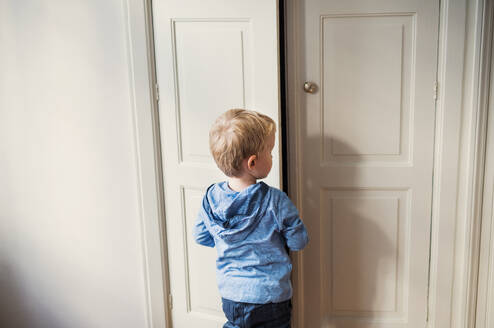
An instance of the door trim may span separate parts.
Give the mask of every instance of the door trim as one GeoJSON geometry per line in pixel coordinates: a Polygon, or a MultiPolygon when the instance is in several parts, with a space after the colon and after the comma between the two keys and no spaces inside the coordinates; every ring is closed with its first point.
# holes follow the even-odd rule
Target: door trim
{"type": "Polygon", "coordinates": [[[164,203],[163,178],[160,143],[159,119],[156,85],[156,72],[154,56],[154,46],[152,10],[152,0],[123,0],[122,4],[126,26],[127,60],[129,69],[128,73],[132,107],[134,143],[136,158],[139,209],[140,219],[142,258],[142,267],[144,275],[144,281],[147,327],[160,328],[171,327],[169,292],[168,268],[164,203]]]}
{"type": "Polygon", "coordinates": [[[480,322],[477,316],[482,310],[487,312],[488,299],[487,292],[489,282],[486,276],[490,272],[484,272],[488,265],[482,261],[490,261],[487,257],[481,258],[482,252],[482,244],[493,238],[483,227],[491,227],[492,219],[484,215],[484,208],[490,204],[484,204],[485,196],[491,197],[484,188],[490,182],[485,180],[486,176],[486,169],[488,139],[489,119],[489,108],[492,108],[493,82],[492,65],[494,64],[492,55],[493,49],[493,38],[494,24],[492,20],[494,13],[494,1],[484,0],[479,3],[479,13],[481,30],[479,52],[479,71],[476,77],[478,86],[475,90],[476,104],[478,111],[475,126],[476,130],[475,139],[475,147],[473,192],[472,211],[475,227],[472,233],[470,256],[470,265],[471,277],[467,296],[469,300],[467,321],[468,327],[485,327],[478,324],[487,324],[482,317],[480,322]]]}
{"type": "Polygon", "coordinates": [[[493,322],[494,311],[492,309],[492,304],[494,304],[493,282],[494,268],[494,219],[493,215],[494,205],[493,161],[494,157],[494,115],[494,76],[493,72],[494,64],[494,42],[493,35],[494,25],[492,21],[492,17],[494,17],[494,1],[487,1],[485,5],[485,10],[484,19],[488,25],[483,36],[483,41],[485,44],[483,56],[485,65],[482,69],[483,79],[481,79],[481,103],[487,121],[485,140],[485,155],[483,169],[483,187],[482,194],[478,196],[482,198],[482,204],[480,240],[479,250],[480,254],[479,259],[477,287],[477,299],[475,313],[475,327],[481,328],[486,327],[493,322]],[[490,20],[486,20],[487,16],[491,18],[490,20]]]}
{"type": "MultiPolygon", "coordinates": [[[[476,157],[482,150],[475,148],[482,134],[478,127],[485,125],[485,115],[481,115],[481,110],[478,100],[478,77],[483,68],[480,64],[481,32],[485,24],[482,20],[484,0],[441,0],[439,35],[438,71],[439,93],[436,108],[435,139],[434,144],[434,174],[431,237],[431,254],[429,304],[429,327],[473,327],[466,324],[472,321],[470,304],[475,300],[464,301],[476,288],[476,259],[478,259],[478,233],[480,225],[478,218],[477,169],[482,160],[476,157]]],[[[296,94],[303,83],[298,73],[301,54],[297,52],[300,42],[299,14],[303,11],[298,0],[286,0],[286,53],[287,99],[288,160],[289,194],[300,210],[302,203],[300,164],[300,131],[297,126],[300,115],[300,100],[296,94]]],[[[301,327],[304,313],[304,305],[297,302],[297,295],[302,295],[304,288],[303,255],[299,252],[293,255],[294,269],[293,279],[294,285],[294,327],[301,327]]]]}
{"type": "MultiPolygon", "coordinates": [[[[486,115],[482,100],[482,75],[486,68],[483,34],[487,26],[487,21],[483,19],[486,0],[464,1],[449,0],[444,5],[444,13],[441,18],[444,37],[440,45],[442,55],[439,59],[441,78],[452,86],[444,91],[437,109],[444,114],[443,127],[444,131],[443,136],[452,136],[459,141],[453,143],[445,137],[436,145],[442,149],[439,156],[446,154],[446,147],[456,147],[458,154],[455,163],[457,167],[455,193],[456,199],[441,199],[441,193],[448,194],[447,188],[453,187],[447,180],[453,179],[452,174],[439,178],[437,205],[433,212],[438,214],[433,219],[434,232],[431,265],[437,271],[431,270],[431,297],[429,305],[431,312],[431,327],[437,326],[464,327],[473,328],[475,324],[475,307],[476,303],[481,216],[482,186],[485,151],[485,135],[486,115]],[[460,120],[457,124],[458,132],[452,135],[447,130],[451,131],[449,112],[449,104],[458,106],[457,116],[460,120]],[[448,204],[456,204],[455,210],[446,215],[441,215],[448,213],[448,204]],[[445,301],[452,305],[446,310],[441,304],[445,301]],[[455,61],[461,59],[461,67],[455,68],[455,61]],[[465,55],[454,54],[457,49],[465,55]],[[446,44],[445,39],[454,38],[446,44]],[[455,35],[460,29],[465,32],[455,35]],[[455,222],[448,224],[454,216],[455,222]],[[443,279],[447,277],[449,286],[443,279]],[[453,95],[458,91],[458,96],[453,95]],[[456,102],[451,101],[456,98],[456,102]]],[[[453,157],[443,157],[445,171],[453,157]]]]}

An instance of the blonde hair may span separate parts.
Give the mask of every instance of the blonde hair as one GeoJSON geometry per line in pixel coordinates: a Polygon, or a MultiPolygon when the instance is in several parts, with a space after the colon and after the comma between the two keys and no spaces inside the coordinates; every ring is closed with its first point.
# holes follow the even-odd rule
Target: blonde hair
{"type": "Polygon", "coordinates": [[[268,137],[277,130],[275,123],[270,117],[254,111],[241,109],[231,109],[219,116],[213,124],[210,130],[209,137],[210,150],[217,165],[227,176],[231,177],[240,175],[242,161],[252,155],[257,155],[265,149],[268,137]]]}

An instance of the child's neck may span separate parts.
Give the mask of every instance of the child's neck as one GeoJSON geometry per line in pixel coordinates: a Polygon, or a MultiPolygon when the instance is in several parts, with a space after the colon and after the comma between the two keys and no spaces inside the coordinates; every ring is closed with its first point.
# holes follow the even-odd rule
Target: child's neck
{"type": "Polygon", "coordinates": [[[228,182],[228,186],[233,190],[239,192],[253,184],[257,183],[257,179],[251,175],[246,174],[240,177],[229,177],[228,182]]]}

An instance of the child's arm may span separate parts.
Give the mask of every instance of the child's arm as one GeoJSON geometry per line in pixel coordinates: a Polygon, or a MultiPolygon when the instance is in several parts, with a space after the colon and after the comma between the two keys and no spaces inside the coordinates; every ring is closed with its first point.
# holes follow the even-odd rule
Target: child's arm
{"type": "Polygon", "coordinates": [[[193,233],[196,243],[203,245],[203,246],[214,247],[215,243],[213,238],[207,229],[204,223],[204,219],[207,219],[207,211],[209,207],[206,196],[204,196],[203,203],[200,210],[196,220],[193,233]]]}
{"type": "Polygon", "coordinates": [[[281,223],[281,231],[286,241],[287,245],[290,250],[297,251],[303,249],[307,245],[309,238],[305,227],[299,216],[298,210],[285,193],[283,192],[281,195],[278,210],[279,219],[281,223]]]}

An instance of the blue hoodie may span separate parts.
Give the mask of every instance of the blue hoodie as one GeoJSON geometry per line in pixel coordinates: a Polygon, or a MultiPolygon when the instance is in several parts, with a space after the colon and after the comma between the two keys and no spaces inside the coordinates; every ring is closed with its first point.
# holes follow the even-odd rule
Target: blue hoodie
{"type": "Polygon", "coordinates": [[[198,244],[217,248],[217,280],[221,296],[232,301],[265,304],[285,301],[293,297],[290,276],[292,266],[286,247],[294,251],[303,249],[308,241],[308,235],[296,208],[285,193],[262,182],[251,185],[240,192],[233,191],[225,181],[210,186],[206,192],[194,228],[194,238],[198,244]]]}

